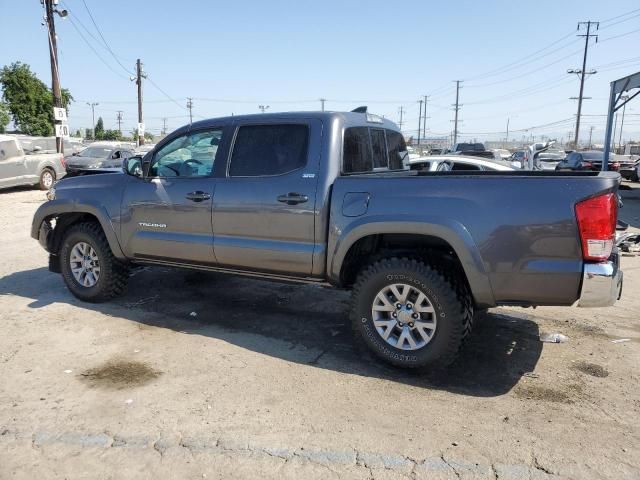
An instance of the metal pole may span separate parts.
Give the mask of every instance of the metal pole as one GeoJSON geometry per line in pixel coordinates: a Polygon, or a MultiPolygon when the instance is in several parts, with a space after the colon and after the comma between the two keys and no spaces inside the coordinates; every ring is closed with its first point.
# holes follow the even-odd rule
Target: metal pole
{"type": "Polygon", "coordinates": [[[614,147],[613,142],[615,142],[615,139],[617,131],[618,119],[618,115],[617,111],[616,111],[614,119],[613,131],[612,140],[612,146],[615,150],[615,145],[614,147]]]}
{"type": "Polygon", "coordinates": [[[122,133],[121,127],[122,117],[123,111],[117,111],[117,114],[118,130],[121,136],[122,133]]]}
{"type": "Polygon", "coordinates": [[[401,105],[399,111],[400,115],[400,119],[398,123],[400,131],[401,129],[402,131],[403,119],[403,108],[401,105]]]}
{"type": "Polygon", "coordinates": [[[608,161],[610,150],[612,138],[613,115],[615,106],[615,96],[614,87],[615,83],[612,81],[610,89],[610,94],[608,110],[608,114],[605,134],[604,155],[602,166],[602,171],[608,170],[608,161]]]}
{"type": "Polygon", "coordinates": [[[419,112],[418,125],[418,129],[417,144],[420,145],[421,125],[422,115],[422,111],[423,99],[419,100],[419,112]]]}
{"type": "Polygon", "coordinates": [[[426,139],[426,121],[428,117],[427,116],[427,103],[429,96],[425,95],[424,96],[424,114],[423,129],[423,133],[422,138],[425,139],[426,139]]]}
{"type": "Polygon", "coordinates": [[[325,112],[325,103],[326,99],[322,98],[320,98],[321,106],[321,111],[325,112]]]}
{"type": "Polygon", "coordinates": [[[189,111],[190,121],[191,124],[192,122],[192,112],[193,104],[192,97],[188,97],[187,100],[187,107],[189,111]]]}
{"type": "MultiPolygon", "coordinates": [[[[623,105],[623,109],[621,122],[619,134],[618,149],[620,149],[621,148],[622,134],[623,129],[624,121],[626,106],[626,101],[623,105]]],[[[621,100],[626,100],[629,98],[621,95],[621,100]]]]}
{"type": "Polygon", "coordinates": [[[576,126],[574,140],[575,148],[578,148],[579,133],[581,116],[581,110],[583,98],[585,77],[587,73],[586,70],[586,64],[587,60],[588,48],[590,36],[590,30],[592,21],[586,22],[587,26],[587,32],[585,36],[585,44],[581,74],[580,88],[578,102],[578,106],[576,122],[576,126]]]}
{"type": "Polygon", "coordinates": [[[506,130],[506,137],[505,141],[508,145],[509,131],[509,126],[510,118],[507,119],[506,130]]]}
{"type": "MultiPolygon", "coordinates": [[[[136,76],[137,92],[138,100],[137,98],[138,108],[138,123],[141,124],[143,123],[142,103],[142,77],[143,79],[142,70],[142,64],[140,60],[141,59],[137,59],[136,66],[136,76]]],[[[140,132],[138,130],[138,146],[144,145],[144,134],[140,136],[140,132]]]]}
{"type": "MultiPolygon", "coordinates": [[[[53,107],[63,107],[59,76],[57,46],[54,17],[54,13],[53,0],[45,0],[45,8],[48,32],[48,39],[52,79],[52,87],[53,107]]],[[[57,153],[64,154],[64,145],[62,137],[56,137],[56,149],[57,153]]]]}
{"type": "Polygon", "coordinates": [[[453,143],[454,147],[457,143],[458,129],[458,122],[459,100],[459,92],[460,82],[462,81],[457,80],[456,83],[456,94],[455,111],[454,130],[453,139],[453,143]]]}

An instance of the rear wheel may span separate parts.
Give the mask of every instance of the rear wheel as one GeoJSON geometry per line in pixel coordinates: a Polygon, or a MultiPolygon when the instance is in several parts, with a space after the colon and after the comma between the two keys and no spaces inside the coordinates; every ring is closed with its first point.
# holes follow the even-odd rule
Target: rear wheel
{"type": "Polygon", "coordinates": [[[473,314],[472,301],[465,289],[457,288],[436,270],[420,261],[394,257],[376,262],[360,274],[352,295],[352,324],[357,338],[379,357],[396,366],[413,368],[420,367],[441,367],[450,364],[455,358],[465,337],[470,331],[473,314]]]}
{"type": "Polygon", "coordinates": [[[126,287],[128,276],[128,268],[124,263],[115,258],[100,225],[96,223],[90,222],[73,225],[65,235],[60,251],[60,267],[65,283],[74,296],[84,301],[97,303],[106,301],[122,293],[126,287]]]}
{"type": "Polygon", "coordinates": [[[40,175],[39,186],[40,190],[49,190],[53,185],[56,179],[56,175],[53,169],[48,168],[44,168],[40,175]]]}

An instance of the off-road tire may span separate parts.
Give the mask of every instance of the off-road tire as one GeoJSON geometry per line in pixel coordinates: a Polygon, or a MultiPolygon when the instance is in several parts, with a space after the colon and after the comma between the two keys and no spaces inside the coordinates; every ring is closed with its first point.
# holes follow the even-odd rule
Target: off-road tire
{"type": "Polygon", "coordinates": [[[105,235],[100,225],[94,222],[86,222],[71,226],[65,234],[62,243],[59,254],[61,272],[65,283],[74,296],[85,302],[98,303],[107,301],[119,295],[125,290],[129,276],[128,266],[113,255],[105,235]],[[97,253],[100,263],[100,273],[97,283],[91,287],[86,287],[77,282],[72,273],[69,259],[72,248],[79,242],[84,242],[90,245],[97,253]]]}
{"type": "Polygon", "coordinates": [[[45,191],[49,190],[53,185],[55,182],[56,178],[56,174],[54,170],[48,167],[43,169],[40,175],[39,182],[39,189],[45,191]],[[51,175],[52,180],[51,181],[51,185],[48,186],[44,183],[46,183],[45,179],[47,175],[51,175]]]}
{"type": "Polygon", "coordinates": [[[469,334],[473,325],[473,302],[467,286],[455,285],[433,267],[415,259],[391,257],[377,261],[362,271],[357,278],[352,294],[350,314],[355,337],[357,342],[364,345],[377,356],[387,362],[399,367],[438,369],[451,364],[455,359],[463,343],[464,338],[469,334]],[[427,296],[434,308],[437,319],[436,331],[432,339],[422,348],[415,350],[404,350],[396,348],[389,344],[379,335],[374,326],[371,312],[373,300],[380,290],[393,283],[403,283],[413,286],[427,296]]]}

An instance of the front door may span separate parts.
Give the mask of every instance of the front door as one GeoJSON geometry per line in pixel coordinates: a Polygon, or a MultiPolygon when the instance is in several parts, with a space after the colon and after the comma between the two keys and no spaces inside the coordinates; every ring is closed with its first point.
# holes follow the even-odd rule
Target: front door
{"type": "Polygon", "coordinates": [[[286,122],[282,120],[256,124],[242,124],[237,129],[226,177],[218,179],[214,200],[213,224],[215,256],[220,265],[238,269],[255,270],[301,276],[309,276],[312,271],[313,254],[315,249],[314,227],[316,219],[316,193],[322,131],[322,123],[318,120],[311,120],[286,122]]]}
{"type": "Polygon", "coordinates": [[[4,141],[0,140],[0,187],[9,187],[21,184],[25,182],[24,177],[26,173],[24,152],[18,146],[14,139],[4,141]]]}
{"type": "Polygon", "coordinates": [[[125,255],[134,258],[166,261],[189,264],[215,264],[211,212],[216,180],[213,176],[223,131],[220,127],[187,133],[179,136],[160,147],[154,154],[146,178],[129,177],[122,200],[121,231],[125,255]]]}

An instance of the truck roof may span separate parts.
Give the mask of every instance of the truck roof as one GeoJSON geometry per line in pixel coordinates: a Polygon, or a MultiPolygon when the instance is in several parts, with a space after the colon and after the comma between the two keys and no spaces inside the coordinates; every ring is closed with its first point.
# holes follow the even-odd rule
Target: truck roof
{"type": "Polygon", "coordinates": [[[211,124],[217,124],[223,121],[231,122],[234,121],[245,121],[266,120],[270,121],[275,120],[280,120],[305,119],[314,118],[326,121],[341,120],[346,124],[350,126],[376,126],[399,131],[397,124],[380,116],[370,113],[322,111],[295,111],[290,112],[262,113],[221,117],[207,119],[192,123],[192,127],[206,127],[211,124]]]}

